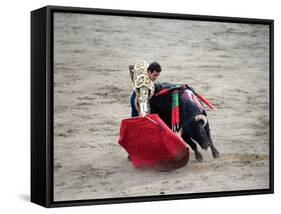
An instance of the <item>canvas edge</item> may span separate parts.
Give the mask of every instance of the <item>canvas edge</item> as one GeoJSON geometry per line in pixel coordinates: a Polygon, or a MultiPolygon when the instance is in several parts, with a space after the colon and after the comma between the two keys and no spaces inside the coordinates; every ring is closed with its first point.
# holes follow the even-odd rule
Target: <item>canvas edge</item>
{"type": "Polygon", "coordinates": [[[48,86],[46,82],[46,53],[47,49],[46,44],[46,7],[31,12],[31,83],[31,113],[30,111],[31,119],[31,149],[30,153],[31,167],[30,201],[43,206],[47,206],[47,179],[48,175],[46,166],[47,162],[47,154],[48,150],[46,150],[47,145],[46,136],[46,114],[47,110],[46,101],[46,89],[48,86]]]}

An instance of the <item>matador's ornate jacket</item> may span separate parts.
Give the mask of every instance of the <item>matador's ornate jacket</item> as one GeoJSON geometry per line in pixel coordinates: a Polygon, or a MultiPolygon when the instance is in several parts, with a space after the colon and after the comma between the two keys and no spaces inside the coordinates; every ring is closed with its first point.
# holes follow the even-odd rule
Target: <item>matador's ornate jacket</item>
{"type": "Polygon", "coordinates": [[[154,83],[149,77],[147,71],[147,69],[149,65],[144,61],[139,61],[133,66],[129,66],[129,69],[131,78],[133,85],[133,89],[134,89],[136,93],[137,103],[136,107],[139,114],[144,112],[149,113],[150,113],[149,99],[153,96],[155,89],[154,83]]]}

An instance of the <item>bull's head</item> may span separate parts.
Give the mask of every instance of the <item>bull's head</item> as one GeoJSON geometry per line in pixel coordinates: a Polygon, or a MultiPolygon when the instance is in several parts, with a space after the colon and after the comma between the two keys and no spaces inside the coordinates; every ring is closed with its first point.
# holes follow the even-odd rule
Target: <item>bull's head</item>
{"type": "Polygon", "coordinates": [[[209,131],[204,127],[206,126],[208,122],[207,118],[204,114],[200,114],[196,116],[195,116],[190,128],[191,128],[190,132],[192,139],[199,143],[199,144],[201,147],[201,148],[206,150],[209,147],[210,143],[207,131],[209,131]]]}

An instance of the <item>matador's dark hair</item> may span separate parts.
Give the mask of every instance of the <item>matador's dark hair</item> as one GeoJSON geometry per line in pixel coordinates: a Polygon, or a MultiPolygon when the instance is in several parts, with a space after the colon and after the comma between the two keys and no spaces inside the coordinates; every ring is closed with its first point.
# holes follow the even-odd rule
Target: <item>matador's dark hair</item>
{"type": "Polygon", "coordinates": [[[149,66],[147,70],[150,72],[156,71],[157,72],[161,72],[162,69],[161,68],[160,64],[157,62],[152,62],[149,66]]]}

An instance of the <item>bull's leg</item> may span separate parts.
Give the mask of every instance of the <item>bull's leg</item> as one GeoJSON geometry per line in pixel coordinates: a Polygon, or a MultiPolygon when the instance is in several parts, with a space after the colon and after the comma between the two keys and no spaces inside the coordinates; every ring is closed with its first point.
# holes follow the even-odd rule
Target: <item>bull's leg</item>
{"type": "Polygon", "coordinates": [[[197,161],[201,162],[203,161],[203,157],[201,153],[198,150],[196,143],[191,140],[191,138],[184,133],[182,135],[183,140],[191,147],[195,154],[195,157],[197,161]]]}
{"type": "Polygon", "coordinates": [[[218,158],[220,157],[220,153],[219,152],[215,147],[212,140],[210,132],[209,123],[207,123],[205,127],[206,131],[207,132],[210,143],[210,147],[212,154],[213,158],[218,158]]]}
{"type": "Polygon", "coordinates": [[[220,157],[220,153],[219,152],[215,147],[213,143],[211,137],[210,139],[210,146],[213,158],[219,158],[220,157]]]}

